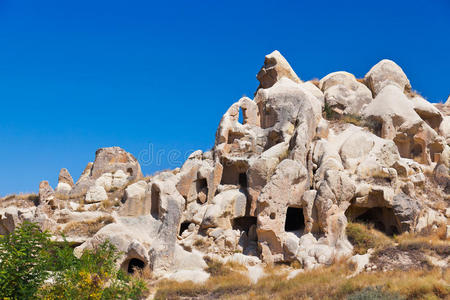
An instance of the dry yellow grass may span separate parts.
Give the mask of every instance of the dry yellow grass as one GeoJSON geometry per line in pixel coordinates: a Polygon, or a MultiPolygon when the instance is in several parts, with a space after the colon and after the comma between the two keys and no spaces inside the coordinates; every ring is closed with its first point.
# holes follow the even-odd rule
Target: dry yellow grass
{"type": "Polygon", "coordinates": [[[354,252],[357,254],[365,254],[369,248],[378,249],[384,248],[393,244],[393,240],[391,239],[383,233],[375,229],[369,225],[349,222],[347,226],[346,231],[348,238],[354,247],[354,252]]]}
{"type": "Polygon", "coordinates": [[[213,276],[203,285],[194,284],[190,282],[180,283],[164,280],[152,288],[157,290],[154,299],[183,299],[187,298],[208,299],[268,299],[272,300],[285,299],[344,299],[351,294],[362,290],[368,287],[379,287],[387,293],[393,295],[397,294],[407,299],[444,299],[450,297],[450,271],[437,269],[427,270],[411,270],[407,272],[399,271],[363,273],[351,278],[347,277],[351,272],[346,264],[339,263],[330,267],[317,269],[312,271],[301,273],[291,280],[287,280],[286,275],[278,275],[280,267],[273,267],[265,270],[270,273],[256,284],[251,284],[243,274],[235,271],[229,271],[225,275],[213,276]]]}
{"type": "Polygon", "coordinates": [[[436,230],[432,231],[427,235],[411,233],[404,233],[400,235],[395,237],[395,241],[398,243],[398,247],[403,250],[418,250],[424,253],[429,254],[433,254],[446,257],[450,256],[450,241],[445,239],[446,230],[445,226],[441,226],[436,230]]]}
{"type": "Polygon", "coordinates": [[[92,236],[99,230],[106,225],[111,223],[115,220],[110,216],[102,216],[95,219],[88,220],[84,221],[77,221],[71,222],[66,225],[63,230],[63,234],[69,235],[92,236]]]}
{"type": "Polygon", "coordinates": [[[211,276],[207,282],[203,284],[194,284],[191,282],[185,282],[181,283],[165,280],[159,282],[153,288],[157,290],[154,299],[178,299],[188,297],[197,297],[200,299],[208,298],[213,299],[219,299],[226,297],[238,296],[247,293],[252,286],[247,276],[235,271],[228,271],[224,272],[218,272],[222,275],[211,276]]]}
{"type": "Polygon", "coordinates": [[[320,80],[318,78],[314,78],[309,81],[316,86],[318,89],[319,87],[320,80]]]}

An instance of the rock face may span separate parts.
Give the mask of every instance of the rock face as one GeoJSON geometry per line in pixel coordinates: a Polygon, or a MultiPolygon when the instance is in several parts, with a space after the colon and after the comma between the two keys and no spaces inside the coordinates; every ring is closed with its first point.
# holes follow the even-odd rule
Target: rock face
{"type": "Polygon", "coordinates": [[[281,78],[285,77],[297,83],[301,82],[300,80],[284,57],[280,53],[280,52],[276,50],[265,57],[264,65],[261,69],[257,75],[257,78],[260,82],[260,88],[268,88],[274,85],[281,78]]]}
{"type": "Polygon", "coordinates": [[[70,192],[74,184],[73,180],[70,174],[67,169],[63,168],[60,171],[58,179],[58,184],[56,190],[57,192],[61,193],[66,194],[70,192]]]}
{"type": "Polygon", "coordinates": [[[359,113],[365,104],[369,104],[372,100],[372,93],[365,85],[357,81],[353,74],[345,72],[334,72],[321,79],[319,86],[324,93],[325,103],[331,108],[338,112],[339,110],[343,114],[350,114],[354,115],[359,113]]]}
{"type": "Polygon", "coordinates": [[[365,75],[364,79],[368,87],[371,89],[374,96],[377,96],[382,89],[388,85],[395,85],[403,92],[405,88],[410,90],[411,86],[410,83],[406,75],[401,68],[394,62],[388,59],[384,59],[371,68],[371,70],[365,75]]]}
{"type": "Polygon", "coordinates": [[[111,147],[109,148],[102,148],[97,151],[95,160],[92,166],[91,172],[90,176],[94,179],[96,179],[105,173],[113,173],[119,170],[123,171],[126,174],[132,179],[138,179],[142,177],[140,166],[134,156],[129,153],[118,147],[111,147]]]}
{"type": "Polygon", "coordinates": [[[302,82],[279,52],[275,51],[265,57],[264,64],[257,76],[260,83],[253,99],[244,97],[233,103],[223,116],[217,129],[213,149],[205,152],[199,150],[192,153],[181,168],[143,178],[139,164],[133,156],[117,146],[97,150],[94,162],[89,163],[75,185],[66,168],[61,170],[56,194],[45,180],[39,186],[39,202],[26,209],[11,208],[0,210],[0,235],[9,232],[24,219],[36,221],[41,227],[55,231],[58,225],[69,232],[68,238],[79,245],[76,249],[77,255],[107,239],[114,243],[123,254],[120,262],[123,270],[131,270],[135,267],[150,268],[156,277],[166,277],[182,281],[197,275],[199,281],[207,279],[205,256],[221,257],[225,261],[234,259],[255,264],[299,261],[304,268],[314,268],[351,255],[353,250],[345,234],[348,221],[370,223],[377,229],[389,235],[410,231],[430,230],[448,222],[449,213],[436,203],[442,199],[448,199],[450,190],[449,165],[450,161],[448,104],[434,105],[411,91],[410,82],[400,67],[390,60],[383,60],[373,67],[362,80],[349,73],[341,71],[329,74],[317,82],[302,82]],[[327,120],[327,109],[332,109],[340,118],[327,120]],[[80,232],[87,224],[100,230],[80,232]],[[349,116],[359,122],[345,122],[349,116]]]}
{"type": "Polygon", "coordinates": [[[54,191],[47,181],[41,181],[41,182],[39,185],[39,199],[40,203],[48,203],[53,201],[54,199],[54,191]]]}

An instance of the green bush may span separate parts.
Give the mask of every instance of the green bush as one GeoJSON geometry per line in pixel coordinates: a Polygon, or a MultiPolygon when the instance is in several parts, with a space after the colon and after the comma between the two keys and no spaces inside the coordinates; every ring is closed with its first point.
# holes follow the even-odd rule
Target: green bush
{"type": "MultiPolygon", "coordinates": [[[[53,283],[45,285],[39,291],[39,297],[45,299],[110,299],[140,299],[146,288],[145,283],[126,274],[116,268],[116,262],[120,255],[111,243],[105,242],[93,250],[88,250],[84,252],[80,259],[75,258],[72,253],[72,258],[69,257],[70,264],[66,264],[59,262],[63,270],[55,272],[53,278],[53,283]]],[[[59,252],[63,258],[69,255],[69,251],[63,248],[59,252]]]]}
{"type": "Polygon", "coordinates": [[[380,287],[368,287],[361,290],[353,293],[347,297],[347,300],[399,300],[404,299],[397,294],[383,291],[380,287]]]}
{"type": "Polygon", "coordinates": [[[49,233],[40,231],[37,225],[30,223],[24,223],[13,232],[0,238],[0,299],[87,299],[91,300],[110,299],[141,299],[147,288],[143,281],[125,274],[117,268],[116,264],[120,254],[114,246],[107,241],[100,245],[95,249],[85,251],[79,259],[73,255],[73,250],[67,242],[57,243],[51,241],[49,233]]]}
{"type": "Polygon", "coordinates": [[[50,255],[48,250],[50,246],[50,235],[45,232],[41,232],[35,224],[25,222],[12,233],[0,237],[0,298],[17,299],[34,299],[34,295],[42,284],[50,275],[49,269],[50,255]]]}

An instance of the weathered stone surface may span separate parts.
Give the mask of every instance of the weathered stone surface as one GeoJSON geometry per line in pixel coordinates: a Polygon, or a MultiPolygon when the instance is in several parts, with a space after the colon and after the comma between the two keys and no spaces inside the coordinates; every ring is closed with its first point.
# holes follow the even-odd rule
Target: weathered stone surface
{"type": "Polygon", "coordinates": [[[120,208],[119,214],[125,216],[135,216],[146,215],[150,214],[150,210],[151,202],[149,198],[145,196],[148,189],[148,183],[142,180],[128,186],[125,190],[124,201],[125,201],[124,205],[120,208]]]}
{"type": "Polygon", "coordinates": [[[94,203],[104,201],[108,199],[108,198],[107,194],[105,190],[102,186],[94,185],[90,187],[86,194],[85,201],[87,203],[94,203]]]}
{"type": "Polygon", "coordinates": [[[232,189],[221,193],[214,197],[210,206],[208,206],[202,221],[202,227],[205,228],[213,227],[230,228],[232,226],[231,222],[233,218],[241,217],[245,215],[246,207],[246,197],[243,193],[236,189],[232,189]]]}
{"type": "Polygon", "coordinates": [[[58,183],[64,183],[72,187],[74,184],[72,177],[69,172],[66,168],[62,168],[60,171],[58,179],[58,183]]]}
{"type": "Polygon", "coordinates": [[[275,84],[280,78],[286,77],[290,79],[295,82],[300,83],[300,80],[284,57],[281,55],[279,51],[275,50],[275,51],[265,57],[264,65],[263,66],[257,75],[257,78],[260,82],[260,88],[269,88],[275,84]]]}
{"type": "Polygon", "coordinates": [[[413,102],[408,99],[396,85],[388,85],[381,90],[377,96],[366,108],[363,112],[364,117],[375,125],[373,126],[379,129],[379,135],[383,138],[388,139],[392,139],[396,144],[402,157],[411,158],[423,164],[429,164],[437,159],[435,155],[441,153],[444,148],[443,141],[431,127],[421,119],[414,109],[413,102]]]}
{"type": "Polygon", "coordinates": [[[373,95],[377,96],[380,91],[385,87],[389,85],[396,85],[402,92],[406,88],[411,88],[410,82],[405,74],[401,68],[394,62],[388,59],[384,59],[371,68],[371,70],[366,74],[364,78],[367,85],[372,91],[373,95]]]}
{"type": "Polygon", "coordinates": [[[443,119],[443,115],[436,107],[426,100],[420,96],[416,96],[411,99],[414,109],[421,118],[432,128],[436,131],[438,131],[441,123],[443,119]]]}
{"type": "Polygon", "coordinates": [[[95,160],[92,166],[91,172],[90,176],[94,179],[96,179],[104,173],[113,173],[120,170],[129,176],[131,180],[138,179],[142,177],[140,166],[134,156],[122,149],[118,147],[111,147],[107,148],[102,148],[97,150],[95,160]]]}
{"type": "Polygon", "coordinates": [[[394,213],[397,219],[398,225],[400,228],[399,232],[408,231],[412,230],[415,227],[421,208],[418,202],[407,195],[403,193],[400,193],[393,198],[393,205],[392,205],[394,213]]]}
{"type": "Polygon", "coordinates": [[[325,102],[330,109],[336,108],[342,111],[343,114],[359,115],[360,112],[364,105],[369,104],[372,100],[372,93],[365,85],[357,81],[353,74],[341,71],[332,73],[326,76],[320,81],[319,86],[324,93],[325,102]]]}
{"type": "Polygon", "coordinates": [[[39,199],[41,204],[48,204],[54,200],[54,191],[47,181],[41,181],[41,183],[39,185],[39,199]]]}

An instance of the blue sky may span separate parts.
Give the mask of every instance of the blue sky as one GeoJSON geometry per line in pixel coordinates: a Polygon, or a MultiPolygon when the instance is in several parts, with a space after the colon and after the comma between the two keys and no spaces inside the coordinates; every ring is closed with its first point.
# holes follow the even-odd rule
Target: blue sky
{"type": "Polygon", "coordinates": [[[212,147],[216,128],[222,115],[231,104],[243,95],[252,95],[258,85],[255,76],[263,62],[265,54],[277,49],[286,57],[301,79],[320,78],[333,71],[346,70],[361,78],[377,62],[384,58],[392,59],[402,66],[415,89],[432,101],[445,100],[450,92],[450,0],[404,1],[173,1],[40,1],[0,0],[0,166],[0,194],[37,191],[39,182],[46,179],[55,187],[59,169],[66,166],[76,180],[99,147],[120,146],[141,159],[143,172],[149,174],[159,169],[176,167],[186,153],[196,149],[206,150],[212,147]]]}

